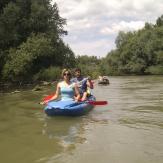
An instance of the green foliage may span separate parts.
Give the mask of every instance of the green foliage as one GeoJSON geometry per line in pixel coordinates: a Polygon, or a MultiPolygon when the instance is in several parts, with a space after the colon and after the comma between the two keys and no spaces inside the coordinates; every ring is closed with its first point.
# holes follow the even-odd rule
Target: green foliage
{"type": "Polygon", "coordinates": [[[51,43],[49,39],[48,39],[42,35],[36,35],[38,36],[32,35],[32,36],[28,38],[27,42],[22,44],[18,49],[12,49],[10,50],[8,59],[4,67],[3,74],[4,78],[6,78],[12,81],[22,80],[26,77],[29,77],[25,79],[27,80],[31,80],[31,76],[28,75],[31,74],[32,74],[38,71],[43,65],[41,63],[41,66],[38,64],[37,63],[39,59],[39,63],[44,62],[44,58],[46,63],[46,61],[47,57],[54,53],[52,46],[51,48],[51,43]]]}
{"type": "Polygon", "coordinates": [[[118,48],[120,48],[125,45],[128,41],[133,35],[133,33],[129,32],[126,33],[122,31],[120,31],[115,41],[117,49],[118,48]]]}
{"type": "Polygon", "coordinates": [[[81,56],[77,56],[76,59],[76,67],[80,68],[82,70],[82,74],[85,76],[91,76],[93,78],[98,78],[96,77],[100,74],[99,69],[99,65],[101,61],[100,59],[99,59],[95,56],[90,56],[85,55],[81,56]]]}
{"type": "Polygon", "coordinates": [[[53,66],[58,67],[71,67],[75,65],[75,56],[70,47],[64,43],[60,36],[66,35],[67,31],[64,30],[64,25],[66,24],[66,20],[60,17],[58,8],[56,2],[52,7],[51,0],[2,0],[0,3],[0,81],[2,77],[6,81],[19,82],[33,80],[33,76],[43,70],[49,67],[53,66]]]}
{"type": "Polygon", "coordinates": [[[156,75],[163,75],[163,65],[157,65],[155,66],[151,66],[146,69],[146,73],[156,75]]]}
{"type": "Polygon", "coordinates": [[[33,80],[36,81],[42,80],[43,81],[53,81],[59,79],[61,76],[61,68],[57,67],[49,67],[49,68],[42,70],[38,73],[34,75],[33,80]]]}
{"type": "Polygon", "coordinates": [[[116,50],[112,51],[105,57],[107,58],[103,58],[100,64],[100,74],[103,75],[109,75],[107,76],[112,75],[119,75],[118,66],[119,63],[120,65],[119,60],[119,52],[118,54],[116,50]]]}
{"type": "Polygon", "coordinates": [[[70,68],[75,66],[75,56],[74,54],[68,45],[65,45],[63,41],[61,39],[57,44],[56,42],[55,48],[57,52],[56,53],[56,64],[61,66],[62,67],[66,67],[70,68]]]}
{"type": "Polygon", "coordinates": [[[11,2],[3,9],[3,13],[0,16],[0,38],[1,36],[0,43],[0,48],[3,50],[7,49],[8,47],[17,45],[17,44],[19,41],[19,37],[20,37],[18,33],[17,32],[17,24],[19,24],[20,14],[20,8],[15,4],[11,2]]]}
{"type": "Polygon", "coordinates": [[[126,74],[143,74],[144,70],[146,66],[144,62],[144,60],[143,60],[139,58],[137,59],[133,62],[134,61],[131,61],[122,68],[126,69],[126,71],[123,71],[125,75],[126,74]]]}
{"type": "Polygon", "coordinates": [[[159,50],[161,51],[157,51],[156,54],[156,63],[158,64],[162,64],[163,66],[163,50],[159,50]]]}
{"type": "Polygon", "coordinates": [[[159,26],[163,26],[163,15],[156,20],[156,25],[159,26]]]}
{"type": "Polygon", "coordinates": [[[132,74],[139,74],[156,73],[155,71],[159,72],[160,75],[159,69],[160,67],[160,71],[162,70],[160,66],[156,66],[158,65],[162,65],[163,63],[163,52],[162,54],[163,46],[163,27],[162,22],[163,16],[157,19],[156,24],[157,25],[151,25],[153,24],[146,23],[144,28],[138,31],[132,32],[128,32],[126,33],[121,31],[117,37],[116,40],[116,49],[108,54],[100,66],[100,69],[103,74],[119,75],[132,74]]]}

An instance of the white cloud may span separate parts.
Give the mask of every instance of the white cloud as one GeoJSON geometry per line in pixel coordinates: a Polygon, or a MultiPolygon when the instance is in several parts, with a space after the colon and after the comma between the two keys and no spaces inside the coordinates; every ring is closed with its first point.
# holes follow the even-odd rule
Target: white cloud
{"type": "Polygon", "coordinates": [[[93,41],[95,40],[91,41],[87,41],[87,40],[79,42],[71,42],[70,40],[71,47],[75,52],[76,50],[76,55],[92,55],[99,54],[96,56],[102,56],[100,57],[104,56],[103,53],[107,54],[107,53],[115,47],[114,42],[109,42],[109,40],[105,39],[99,39],[101,40],[93,41]],[[80,51],[78,50],[79,48],[80,50],[80,51]]]}
{"type": "Polygon", "coordinates": [[[114,41],[117,35],[120,30],[125,31],[130,31],[137,30],[143,27],[145,22],[154,23],[158,17],[162,15],[163,4],[163,0],[104,0],[106,1],[98,0],[54,0],[58,5],[60,13],[62,17],[67,19],[67,25],[66,29],[68,30],[69,35],[63,38],[69,45],[76,54],[84,54],[102,56],[107,55],[108,51],[115,47],[114,41]]]}
{"type": "Polygon", "coordinates": [[[128,22],[122,21],[118,23],[114,23],[109,27],[107,26],[101,29],[101,33],[105,35],[105,34],[109,35],[110,34],[116,34],[120,31],[133,31],[143,28],[145,23],[144,21],[132,21],[128,22]]]}

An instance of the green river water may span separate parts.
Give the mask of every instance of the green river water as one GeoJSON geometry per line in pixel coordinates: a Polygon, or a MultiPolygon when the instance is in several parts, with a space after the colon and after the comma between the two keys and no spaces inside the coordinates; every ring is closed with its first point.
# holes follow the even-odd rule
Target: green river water
{"type": "Polygon", "coordinates": [[[97,106],[87,115],[79,117],[47,117],[43,111],[43,107],[38,104],[43,96],[50,93],[56,89],[53,87],[49,87],[45,88],[41,91],[23,90],[19,93],[6,93],[0,94],[0,162],[3,163],[162,163],[163,161],[163,76],[127,76],[123,77],[110,77],[110,85],[106,86],[100,86],[95,83],[95,88],[92,93],[96,96],[97,100],[107,100],[109,105],[101,106],[97,106]]]}

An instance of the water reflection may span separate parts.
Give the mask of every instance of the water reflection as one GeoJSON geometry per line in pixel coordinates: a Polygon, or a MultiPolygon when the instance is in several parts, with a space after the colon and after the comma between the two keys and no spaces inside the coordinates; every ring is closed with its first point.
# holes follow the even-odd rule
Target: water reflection
{"type": "MultiPolygon", "coordinates": [[[[80,144],[84,143],[86,140],[85,136],[84,135],[85,126],[83,122],[83,118],[81,117],[77,118],[73,117],[47,117],[46,115],[42,131],[42,134],[48,137],[48,139],[55,141],[62,149],[62,153],[68,152],[69,153],[73,152],[73,151],[79,143],[80,144]]],[[[57,155],[55,153],[50,157],[48,159],[57,157],[57,155]]]]}
{"type": "Polygon", "coordinates": [[[73,117],[74,118],[68,117],[46,117],[45,120],[44,127],[43,125],[42,133],[48,136],[49,139],[55,139],[59,140],[56,142],[64,148],[64,151],[67,150],[71,151],[70,150],[74,149],[77,143],[85,143],[83,142],[87,139],[84,136],[84,123],[82,123],[82,119],[81,117],[77,118],[73,117]]]}

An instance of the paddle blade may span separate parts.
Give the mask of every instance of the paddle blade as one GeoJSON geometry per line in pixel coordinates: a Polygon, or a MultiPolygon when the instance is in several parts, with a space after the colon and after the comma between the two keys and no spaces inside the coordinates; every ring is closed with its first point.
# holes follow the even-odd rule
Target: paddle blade
{"type": "Polygon", "coordinates": [[[52,95],[49,95],[43,98],[43,102],[50,100],[55,94],[50,94],[52,95]]]}
{"type": "Polygon", "coordinates": [[[89,101],[88,100],[89,104],[94,105],[107,105],[109,103],[106,101],[89,101]]]}

